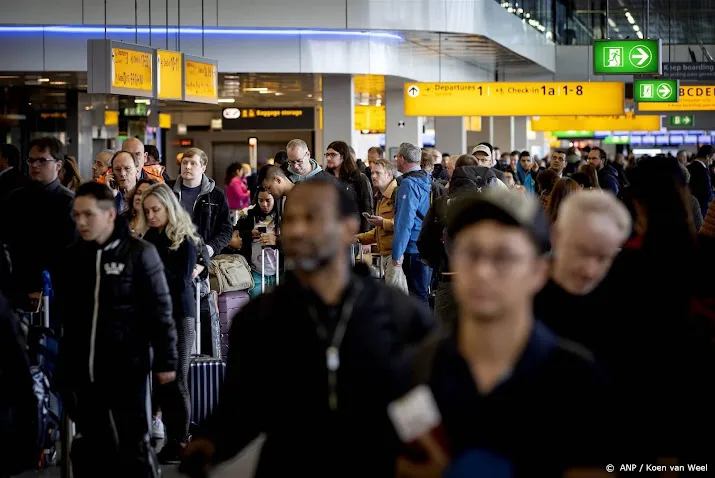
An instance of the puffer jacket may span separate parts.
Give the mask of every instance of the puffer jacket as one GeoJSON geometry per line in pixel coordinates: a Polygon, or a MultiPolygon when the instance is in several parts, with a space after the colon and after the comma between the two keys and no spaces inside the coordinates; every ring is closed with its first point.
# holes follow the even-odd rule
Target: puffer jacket
{"type": "Polygon", "coordinates": [[[54,281],[58,307],[62,312],[64,332],[60,345],[59,369],[64,393],[71,392],[91,382],[121,387],[123,383],[145,376],[152,370],[156,372],[175,371],[177,366],[176,331],[172,313],[172,302],[162,262],[156,248],[148,242],[131,237],[126,220],[120,216],[115,223],[115,231],[107,242],[101,246],[94,242],[78,241],[66,251],[68,262],[63,269],[66,276],[54,281]]]}
{"type": "Polygon", "coordinates": [[[386,189],[384,194],[381,194],[376,206],[376,211],[375,215],[383,218],[383,225],[375,228],[369,231],[358,235],[357,237],[361,244],[366,245],[377,244],[380,255],[384,255],[391,254],[394,234],[395,196],[397,185],[397,181],[393,179],[386,189]]]}

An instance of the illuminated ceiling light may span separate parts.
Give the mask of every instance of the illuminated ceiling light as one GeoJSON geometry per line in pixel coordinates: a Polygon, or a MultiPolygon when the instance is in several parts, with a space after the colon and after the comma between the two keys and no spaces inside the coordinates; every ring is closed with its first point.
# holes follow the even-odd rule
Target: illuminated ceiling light
{"type": "Polygon", "coordinates": [[[507,9],[508,13],[514,13],[514,9],[511,7],[510,7],[507,9]]]}
{"type": "Polygon", "coordinates": [[[233,98],[220,98],[216,101],[219,103],[235,103],[235,99],[233,98]]]}
{"type": "Polygon", "coordinates": [[[144,104],[148,105],[150,104],[150,100],[148,99],[136,99],[134,100],[135,104],[144,104]]]}
{"type": "Polygon", "coordinates": [[[254,88],[244,88],[243,92],[264,92],[268,91],[268,88],[262,87],[256,87],[254,88]]]}
{"type": "Polygon", "coordinates": [[[638,30],[637,35],[639,39],[643,39],[644,37],[642,32],[640,30],[639,32],[638,30]]]}
{"type": "Polygon", "coordinates": [[[75,25],[57,26],[35,26],[0,26],[0,33],[68,33],[101,34],[105,33],[134,35],[135,33],[142,34],[158,34],[206,35],[243,36],[297,36],[301,35],[310,36],[356,37],[380,38],[404,41],[403,37],[396,33],[380,31],[375,31],[300,29],[260,29],[222,28],[208,27],[204,28],[196,27],[183,27],[179,28],[173,27],[154,27],[114,26],[110,27],[98,26],[75,25]]]}
{"type": "Polygon", "coordinates": [[[525,11],[521,8],[518,8],[517,11],[518,14],[521,14],[525,11]]]}
{"type": "Polygon", "coordinates": [[[627,13],[626,17],[629,23],[631,24],[635,24],[635,19],[633,17],[628,14],[627,13]]]}
{"type": "Polygon", "coordinates": [[[640,27],[637,25],[633,25],[632,27],[635,32],[639,32],[640,31],[640,27]]]}
{"type": "Polygon", "coordinates": [[[275,92],[275,96],[281,96],[284,94],[280,92],[275,92]]]}
{"type": "Polygon", "coordinates": [[[67,85],[67,82],[63,81],[52,81],[48,84],[53,85],[59,86],[62,85],[67,85]]]}
{"type": "Polygon", "coordinates": [[[530,16],[530,13],[527,12],[525,15],[525,16],[527,19],[530,18],[531,14],[530,16]]]}
{"type": "Polygon", "coordinates": [[[49,83],[50,81],[50,79],[48,78],[38,78],[37,81],[41,83],[49,83]]]}
{"type": "Polygon", "coordinates": [[[17,79],[20,77],[18,76],[0,76],[0,79],[17,79]]]}
{"type": "Polygon", "coordinates": [[[260,93],[258,94],[269,94],[274,92],[266,89],[258,92],[260,93]]]}
{"type": "Polygon", "coordinates": [[[617,26],[615,22],[612,20],[614,19],[608,18],[608,22],[610,26],[610,27],[615,28],[617,26]]]}
{"type": "Polygon", "coordinates": [[[308,98],[312,98],[314,96],[312,94],[308,94],[307,96],[308,98]]]}

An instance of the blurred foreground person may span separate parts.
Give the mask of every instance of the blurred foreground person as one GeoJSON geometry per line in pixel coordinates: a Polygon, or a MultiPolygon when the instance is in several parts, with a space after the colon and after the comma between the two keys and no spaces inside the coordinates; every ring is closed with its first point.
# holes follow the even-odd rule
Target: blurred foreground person
{"type": "Polygon", "coordinates": [[[205,476],[211,467],[233,457],[263,432],[267,435],[255,475],[261,477],[296,476],[302,472],[313,477],[393,477],[398,444],[386,415],[387,404],[398,396],[394,363],[406,344],[419,342],[431,330],[432,319],[427,310],[402,293],[372,279],[351,273],[348,249],[359,229],[356,201],[332,180],[313,179],[296,183],[285,206],[282,222],[282,237],[285,249],[286,267],[292,270],[285,283],[251,301],[234,319],[225,381],[218,407],[209,423],[188,447],[181,469],[191,476],[205,476]]]}
{"type": "Polygon", "coordinates": [[[513,190],[493,188],[461,199],[450,212],[446,234],[451,242],[450,266],[453,272],[452,287],[458,307],[458,325],[442,335],[434,335],[420,347],[413,359],[413,379],[416,386],[409,394],[391,405],[391,417],[402,440],[414,446],[399,466],[402,476],[467,477],[562,476],[566,470],[593,466],[603,470],[612,441],[612,431],[602,431],[612,405],[611,389],[607,380],[584,349],[557,336],[533,316],[533,299],[548,278],[549,225],[535,198],[513,190]]]}

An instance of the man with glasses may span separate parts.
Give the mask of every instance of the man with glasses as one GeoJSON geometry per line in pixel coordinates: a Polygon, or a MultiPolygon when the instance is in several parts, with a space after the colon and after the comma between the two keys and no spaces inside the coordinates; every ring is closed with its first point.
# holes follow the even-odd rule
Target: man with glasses
{"type": "MultiPolygon", "coordinates": [[[[453,293],[458,304],[458,326],[426,341],[416,353],[412,367],[414,383],[429,385],[415,391],[424,395],[419,404],[435,403],[440,413],[430,413],[441,430],[412,428],[412,438],[419,443],[433,442],[434,446],[424,448],[430,459],[415,466],[437,468],[432,476],[525,476],[538,469],[540,476],[563,476],[567,469],[595,466],[604,469],[600,459],[615,456],[610,449],[614,441],[612,430],[603,426],[613,412],[612,389],[585,349],[563,340],[534,318],[533,299],[548,278],[549,224],[534,198],[513,190],[492,187],[484,192],[462,197],[449,216],[446,234],[450,239],[453,293]],[[438,449],[444,442],[449,443],[449,454],[438,449]],[[554,432],[544,439],[546,429],[554,432]]],[[[424,417],[411,416],[411,423],[425,423],[427,407],[417,411],[424,417]]],[[[400,408],[410,408],[407,400],[396,403],[394,417],[400,408]]]]}
{"type": "Polygon", "coordinates": [[[303,140],[297,139],[293,139],[286,145],[289,179],[294,183],[313,178],[321,178],[325,179],[330,178],[335,181],[335,176],[328,173],[318,164],[316,160],[310,157],[310,152],[307,145],[303,140]]]}
{"type": "Polygon", "coordinates": [[[31,182],[26,186],[12,192],[8,198],[7,204],[0,213],[2,217],[1,236],[9,251],[12,264],[13,283],[16,287],[17,298],[21,307],[30,294],[35,294],[42,290],[42,271],[49,270],[51,274],[56,270],[58,260],[62,260],[65,250],[76,238],[75,224],[71,215],[74,193],[60,184],[58,176],[63,167],[64,145],[54,137],[43,137],[31,141],[29,155],[27,159],[31,182]]]}
{"type": "Polygon", "coordinates": [[[132,153],[124,151],[119,151],[111,158],[110,163],[111,174],[108,177],[107,185],[115,192],[115,207],[120,213],[129,207],[125,200],[126,195],[134,190],[140,177],[140,161],[137,156],[132,153]]]}

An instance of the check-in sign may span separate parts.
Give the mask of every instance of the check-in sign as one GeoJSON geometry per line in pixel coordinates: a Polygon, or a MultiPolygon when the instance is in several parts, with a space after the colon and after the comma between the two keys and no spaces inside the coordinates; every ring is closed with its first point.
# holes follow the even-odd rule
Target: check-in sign
{"type": "Polygon", "coordinates": [[[512,83],[491,82],[487,83],[406,83],[404,89],[405,116],[527,116],[550,115],[572,115],[576,112],[588,115],[620,115],[624,113],[624,84],[619,82],[548,82],[512,83]]]}

